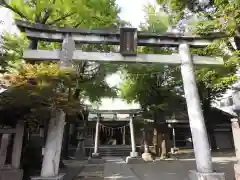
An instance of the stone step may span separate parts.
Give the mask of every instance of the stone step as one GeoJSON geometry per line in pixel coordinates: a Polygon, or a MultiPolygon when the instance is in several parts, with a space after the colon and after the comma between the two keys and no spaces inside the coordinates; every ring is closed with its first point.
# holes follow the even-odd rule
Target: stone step
{"type": "Polygon", "coordinates": [[[103,156],[117,156],[121,157],[128,156],[130,154],[131,150],[132,149],[128,148],[126,149],[99,149],[99,151],[102,157],[103,156]]]}

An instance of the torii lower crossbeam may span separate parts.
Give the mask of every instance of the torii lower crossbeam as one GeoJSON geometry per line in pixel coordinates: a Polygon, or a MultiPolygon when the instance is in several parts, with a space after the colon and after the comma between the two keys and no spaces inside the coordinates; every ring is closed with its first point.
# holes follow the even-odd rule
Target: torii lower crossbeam
{"type": "MultiPolygon", "coordinates": [[[[181,64],[181,58],[179,54],[164,55],[156,54],[139,54],[136,56],[123,56],[119,53],[111,53],[89,52],[83,52],[79,50],[74,50],[73,55],[72,61],[79,61],[83,60],[90,61],[109,62],[118,63],[116,62],[122,63],[126,62],[131,63],[135,62],[140,63],[152,63],[173,64],[181,64]]],[[[60,58],[60,52],[62,51],[54,50],[56,51],[46,50],[25,50],[24,53],[23,58],[26,60],[47,61],[46,60],[50,61],[53,60],[59,60],[60,58]]],[[[222,58],[216,57],[210,57],[193,55],[193,63],[195,64],[216,65],[221,65],[224,63],[223,62],[222,58]]]]}

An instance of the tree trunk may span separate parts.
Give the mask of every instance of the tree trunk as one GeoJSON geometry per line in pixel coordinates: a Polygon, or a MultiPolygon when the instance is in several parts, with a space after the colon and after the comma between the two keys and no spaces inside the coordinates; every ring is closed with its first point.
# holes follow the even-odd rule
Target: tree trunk
{"type": "Polygon", "coordinates": [[[143,133],[144,147],[144,153],[149,153],[149,148],[148,135],[147,136],[148,131],[147,131],[146,127],[144,127],[143,132],[141,133],[143,133]]]}
{"type": "Polygon", "coordinates": [[[59,168],[60,159],[62,144],[63,135],[65,123],[65,114],[62,110],[56,109],[52,109],[52,113],[50,121],[49,120],[48,133],[47,138],[44,150],[44,156],[42,165],[41,176],[44,177],[50,177],[55,176],[58,174],[59,168]]]}
{"type": "Polygon", "coordinates": [[[162,138],[161,149],[161,156],[159,157],[164,158],[168,157],[167,156],[167,145],[165,136],[164,133],[162,137],[164,138],[162,138]]]}
{"type": "Polygon", "coordinates": [[[167,158],[168,156],[168,152],[169,154],[170,149],[168,145],[169,138],[168,135],[169,137],[168,133],[168,129],[166,125],[163,125],[160,130],[158,138],[159,140],[158,139],[159,147],[159,154],[161,158],[167,158]]]}
{"type": "Polygon", "coordinates": [[[158,156],[159,151],[158,153],[159,149],[158,151],[158,133],[157,128],[154,124],[153,133],[153,143],[154,149],[153,150],[156,156],[157,154],[158,156]]]}
{"type": "Polygon", "coordinates": [[[67,121],[64,129],[63,145],[62,157],[65,159],[68,159],[68,154],[69,140],[70,139],[69,136],[70,125],[67,121]]]}
{"type": "MultiPolygon", "coordinates": [[[[66,124],[64,129],[63,142],[63,147],[62,156],[64,159],[68,159],[68,151],[70,136],[69,138],[70,134],[70,123],[68,122],[69,120],[69,116],[66,116],[66,124]]],[[[71,99],[72,94],[72,90],[70,86],[68,89],[68,101],[72,100],[71,99]]]]}
{"type": "Polygon", "coordinates": [[[42,151],[42,155],[44,155],[44,149],[46,148],[44,148],[46,144],[48,132],[49,121],[51,121],[49,119],[51,119],[51,115],[50,115],[48,121],[46,118],[44,121],[44,131],[43,129],[44,133],[43,142],[42,151]]]}

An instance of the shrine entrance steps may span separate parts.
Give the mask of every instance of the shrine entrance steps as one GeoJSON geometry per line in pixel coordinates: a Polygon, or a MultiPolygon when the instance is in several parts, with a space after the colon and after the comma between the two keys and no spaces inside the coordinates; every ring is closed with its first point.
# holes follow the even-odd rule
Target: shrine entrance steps
{"type": "Polygon", "coordinates": [[[99,151],[101,155],[101,156],[106,157],[112,156],[113,157],[125,157],[129,156],[130,152],[131,152],[131,148],[130,146],[122,145],[123,146],[119,145],[109,145],[105,146],[101,146],[99,147],[99,151]]]}
{"type": "MultiPolygon", "coordinates": [[[[99,152],[102,157],[106,157],[110,156],[111,158],[111,156],[116,157],[126,157],[130,155],[131,150],[131,146],[129,145],[100,145],[99,148],[99,152]]],[[[85,150],[88,157],[92,151],[93,152],[94,147],[92,146],[85,146],[85,150]]],[[[137,149],[139,149],[138,146],[137,149]]]]}

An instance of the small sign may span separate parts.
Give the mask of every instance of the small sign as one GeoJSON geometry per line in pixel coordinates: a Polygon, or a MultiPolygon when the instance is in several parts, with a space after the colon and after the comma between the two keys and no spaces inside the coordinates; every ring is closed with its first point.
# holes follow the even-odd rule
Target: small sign
{"type": "Polygon", "coordinates": [[[124,56],[136,56],[137,54],[137,29],[135,28],[121,28],[120,31],[120,53],[124,56]]]}

